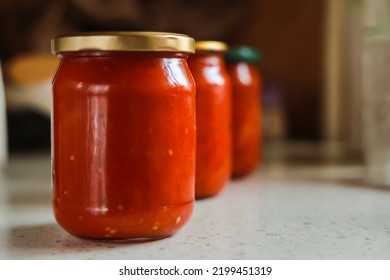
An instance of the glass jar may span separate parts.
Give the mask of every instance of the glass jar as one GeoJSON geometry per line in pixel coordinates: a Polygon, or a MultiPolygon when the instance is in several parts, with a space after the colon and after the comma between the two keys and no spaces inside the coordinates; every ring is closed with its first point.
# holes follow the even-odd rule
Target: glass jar
{"type": "Polygon", "coordinates": [[[188,54],[194,52],[194,39],[180,34],[143,32],[119,32],[115,33],[85,33],[73,36],[59,37],[52,40],[52,51],[60,57],[60,65],[53,82],[52,141],[52,163],[53,201],[55,217],[59,224],[71,234],[82,237],[110,239],[151,239],[169,236],[181,228],[190,218],[194,203],[195,157],[196,134],[195,119],[195,85],[186,61],[188,54]]]}
{"type": "Polygon", "coordinates": [[[250,173],[259,164],[261,151],[260,147],[261,141],[261,114],[260,109],[261,81],[261,77],[255,63],[259,61],[260,55],[256,50],[246,47],[230,48],[225,57],[227,64],[227,68],[231,79],[232,87],[232,104],[233,150],[233,168],[232,172],[234,177],[244,176],[250,173]]]}
{"type": "Polygon", "coordinates": [[[196,83],[196,101],[197,135],[196,170],[195,193],[197,198],[213,196],[221,191],[228,181],[231,175],[231,94],[230,81],[225,68],[224,57],[224,52],[227,47],[224,43],[213,41],[200,41],[196,43],[196,55],[191,55],[188,62],[196,83]]]}

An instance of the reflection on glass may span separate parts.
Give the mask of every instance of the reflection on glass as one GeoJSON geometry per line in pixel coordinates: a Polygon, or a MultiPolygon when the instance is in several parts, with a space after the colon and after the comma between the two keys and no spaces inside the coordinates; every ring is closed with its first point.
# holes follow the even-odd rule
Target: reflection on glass
{"type": "Polygon", "coordinates": [[[244,63],[240,63],[239,65],[238,63],[237,70],[238,74],[238,78],[242,84],[246,85],[250,85],[252,81],[251,78],[251,76],[248,64],[244,63]]]}
{"type": "MultiPolygon", "coordinates": [[[[90,159],[89,166],[88,177],[90,181],[87,185],[94,186],[91,189],[90,200],[89,205],[91,205],[90,211],[91,210],[98,215],[107,211],[108,209],[105,204],[107,202],[106,195],[107,190],[106,175],[106,153],[108,148],[106,143],[107,137],[107,100],[106,96],[91,95],[87,102],[87,110],[88,118],[87,128],[90,132],[86,134],[92,136],[88,139],[89,147],[89,154],[87,158],[90,159]]],[[[91,86],[87,89],[93,93],[100,94],[105,92],[103,87],[109,87],[107,86],[102,86],[98,85],[93,87],[91,86]]]]}
{"type": "Polygon", "coordinates": [[[189,86],[188,81],[188,79],[183,68],[182,64],[179,60],[169,59],[164,59],[164,67],[166,71],[168,80],[171,85],[175,85],[187,87],[189,86]]]}
{"type": "Polygon", "coordinates": [[[218,65],[212,65],[214,66],[209,66],[204,69],[204,75],[210,84],[220,85],[224,85],[225,82],[223,77],[220,72],[220,66],[218,65]]]}

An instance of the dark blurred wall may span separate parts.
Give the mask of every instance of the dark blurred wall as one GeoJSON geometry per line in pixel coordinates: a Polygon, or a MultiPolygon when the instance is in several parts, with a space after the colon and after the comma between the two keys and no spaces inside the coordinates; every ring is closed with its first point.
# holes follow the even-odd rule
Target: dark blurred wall
{"type": "MultiPolygon", "coordinates": [[[[232,45],[244,44],[254,46],[262,51],[264,58],[259,65],[264,76],[265,88],[276,88],[282,92],[286,119],[287,135],[289,139],[321,140],[321,103],[323,96],[323,42],[324,0],[239,0],[202,0],[198,1],[180,0],[62,0],[0,0],[0,58],[5,66],[9,58],[25,52],[50,52],[50,38],[58,35],[77,31],[140,30],[168,31],[188,34],[199,40],[223,40],[232,45]]],[[[17,121],[11,121],[13,130],[17,125],[17,121]]],[[[13,131],[10,135],[18,135],[18,131],[13,131]]],[[[47,129],[41,134],[47,136],[47,129]]]]}
{"type": "Polygon", "coordinates": [[[60,34],[78,31],[139,30],[165,31],[183,33],[194,37],[199,40],[211,39],[220,40],[225,40],[239,33],[246,25],[249,13],[255,6],[256,0],[200,0],[194,1],[182,0],[40,0],[0,0],[0,58],[5,59],[20,52],[34,50],[49,51],[49,39],[60,34]]]}
{"type": "Polygon", "coordinates": [[[262,50],[264,57],[261,66],[267,84],[276,85],[283,90],[287,120],[287,136],[291,139],[302,139],[321,140],[321,136],[323,87],[323,61],[325,0],[300,0],[288,1],[262,0],[257,2],[257,6],[248,18],[250,22],[236,38],[236,42],[257,46],[262,50]]]}

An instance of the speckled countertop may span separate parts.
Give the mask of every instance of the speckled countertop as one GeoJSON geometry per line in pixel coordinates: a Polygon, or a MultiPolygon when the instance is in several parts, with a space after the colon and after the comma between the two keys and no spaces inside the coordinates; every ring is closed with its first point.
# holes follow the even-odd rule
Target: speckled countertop
{"type": "Polygon", "coordinates": [[[38,156],[18,156],[12,157],[8,168],[0,174],[0,259],[390,259],[390,190],[370,188],[358,181],[363,168],[357,166],[313,166],[309,168],[274,166],[267,166],[244,179],[231,182],[218,197],[197,201],[193,217],[183,230],[172,237],[152,242],[140,243],[121,243],[99,242],[79,239],[71,236],[65,232],[56,224],[51,211],[50,176],[50,159],[48,155],[38,156]]]}

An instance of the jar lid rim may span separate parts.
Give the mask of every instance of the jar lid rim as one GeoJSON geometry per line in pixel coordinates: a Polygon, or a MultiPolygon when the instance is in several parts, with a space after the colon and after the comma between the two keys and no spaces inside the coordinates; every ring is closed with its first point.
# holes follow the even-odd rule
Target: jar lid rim
{"type": "Polygon", "coordinates": [[[262,53],[256,49],[252,47],[246,46],[237,46],[229,49],[225,54],[225,59],[228,63],[241,62],[257,62],[261,60],[262,58],[262,53]]]}
{"type": "Polygon", "coordinates": [[[118,31],[116,32],[93,32],[77,33],[55,37],[51,41],[51,50],[53,54],[58,54],[64,52],[89,50],[114,51],[145,51],[178,52],[195,53],[195,40],[192,38],[184,34],[164,32],[150,32],[128,31],[118,31]]]}
{"type": "Polygon", "coordinates": [[[223,42],[219,41],[196,41],[195,46],[196,51],[208,51],[223,52],[227,50],[228,48],[227,44],[223,42]]]}

